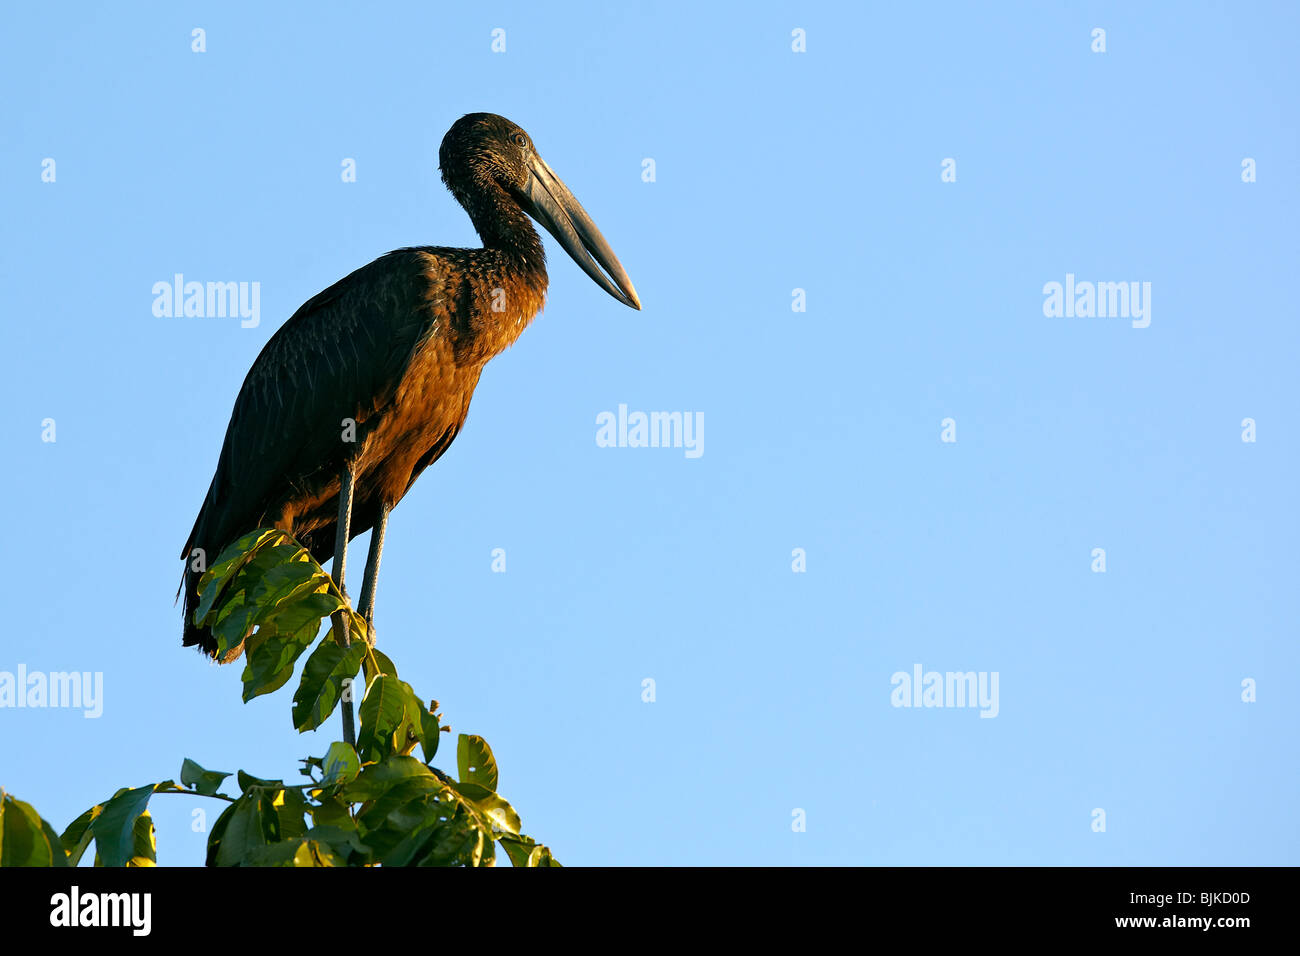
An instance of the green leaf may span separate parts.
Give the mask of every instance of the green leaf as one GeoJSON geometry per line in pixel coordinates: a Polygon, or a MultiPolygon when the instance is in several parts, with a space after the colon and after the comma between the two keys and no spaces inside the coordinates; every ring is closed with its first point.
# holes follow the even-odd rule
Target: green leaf
{"type": "Polygon", "coordinates": [[[217,601],[223,594],[225,590],[225,582],[217,579],[209,579],[207,574],[201,577],[198,586],[199,590],[200,602],[194,613],[194,623],[201,624],[206,621],[217,601]]]}
{"type": "Polygon", "coordinates": [[[136,821],[146,809],[150,798],[155,791],[155,785],[121,790],[111,799],[104,804],[102,812],[93,819],[90,825],[96,844],[97,856],[105,867],[125,867],[134,856],[136,821]]]}
{"type": "Polygon", "coordinates": [[[502,837],[499,842],[505,851],[513,866],[526,868],[531,851],[536,845],[528,838],[502,837]]]}
{"type": "Polygon", "coordinates": [[[257,848],[280,841],[279,818],[273,802],[275,794],[264,790],[253,790],[245,793],[233,807],[233,811],[222,832],[215,860],[216,866],[233,866],[245,863],[257,848]]]}
{"type": "Polygon", "coordinates": [[[486,741],[478,735],[459,734],[457,752],[458,775],[461,782],[478,784],[495,793],[498,783],[498,769],[492,752],[486,741]]]}
{"type": "MultiPolygon", "coordinates": [[[[391,677],[397,677],[398,673],[396,668],[392,661],[381,651],[377,648],[371,648],[371,654],[380,667],[382,674],[391,677]]],[[[375,678],[380,675],[371,673],[371,666],[368,659],[365,662],[367,681],[367,687],[372,683],[375,678]]]]}
{"type": "Polygon", "coordinates": [[[328,591],[314,591],[294,598],[275,610],[274,621],[277,630],[283,633],[296,633],[311,625],[313,641],[319,632],[321,621],[345,605],[335,594],[328,591]]]}
{"type": "Polygon", "coordinates": [[[273,692],[286,684],[293,675],[292,643],[273,635],[267,635],[253,646],[254,637],[249,638],[245,648],[246,667],[242,687],[242,700],[246,703],[253,699],[273,692]],[[257,655],[251,651],[261,651],[257,655]]]}
{"type": "MultiPolygon", "coordinates": [[[[196,619],[212,628],[221,656],[248,638],[255,626],[264,625],[269,634],[277,630],[271,620],[280,611],[279,603],[329,584],[328,579],[304,548],[283,532],[271,531],[257,538],[252,551],[229,561],[229,549],[224,553],[219,568],[230,571],[230,577],[223,581],[214,578],[205,591],[201,580],[201,593],[211,596],[211,605],[202,599],[196,619]]],[[[250,541],[250,535],[240,541],[250,541]]]]}
{"type": "Polygon", "coordinates": [[[327,844],[312,839],[298,838],[253,849],[247,857],[248,865],[261,866],[304,867],[343,867],[347,863],[327,844]]]}
{"type": "Polygon", "coordinates": [[[244,702],[271,692],[282,686],[292,677],[295,662],[314,637],[314,633],[304,641],[300,634],[283,636],[274,632],[264,638],[261,631],[248,639],[245,647],[246,665],[242,678],[244,702]]]}
{"type": "Polygon", "coordinates": [[[217,860],[226,831],[230,822],[240,805],[238,801],[229,805],[218,818],[210,830],[207,845],[205,859],[205,866],[217,866],[217,860]]]}
{"type": "Polygon", "coordinates": [[[500,842],[514,867],[558,867],[562,866],[553,857],[548,847],[538,844],[530,837],[521,834],[517,836],[500,837],[500,842]]]}
{"type": "Polygon", "coordinates": [[[485,853],[489,854],[488,859],[489,864],[494,846],[490,832],[485,832],[478,821],[461,806],[449,826],[441,827],[428,855],[418,865],[425,866],[463,865],[476,867],[485,862],[485,853]]]}
{"type": "Polygon", "coordinates": [[[290,537],[286,533],[277,529],[258,529],[243,536],[228,546],[208,568],[200,578],[200,591],[209,582],[222,580],[230,577],[235,573],[271,541],[290,537]]]}
{"type": "Polygon", "coordinates": [[[417,759],[407,756],[392,756],[379,763],[371,764],[364,767],[358,777],[344,788],[341,797],[350,802],[366,802],[375,800],[397,786],[411,780],[416,780],[429,790],[445,789],[445,785],[433,774],[431,770],[417,759]]]}
{"type": "Polygon", "coordinates": [[[132,855],[125,866],[132,867],[156,867],[156,842],[155,829],[149,812],[146,808],[136,820],[133,829],[133,842],[132,855]]]}
{"type": "Polygon", "coordinates": [[[315,828],[332,827],[355,830],[356,825],[350,814],[348,806],[339,798],[332,796],[318,796],[316,804],[309,806],[315,828]]]}
{"type": "Polygon", "coordinates": [[[219,609],[216,622],[211,628],[213,635],[218,639],[218,653],[223,659],[228,652],[242,643],[248,636],[254,625],[260,610],[256,605],[247,604],[247,596],[243,591],[235,594],[219,609]]]}
{"type": "MultiPolygon", "coordinates": [[[[372,838],[373,834],[366,837],[366,843],[381,855],[404,837],[416,821],[398,816],[389,821],[390,816],[415,801],[428,799],[454,801],[460,799],[421,762],[410,756],[389,757],[382,763],[365,767],[358,779],[344,789],[341,797],[350,802],[362,802],[357,819],[366,832],[383,828],[386,820],[395,824],[396,832],[390,837],[372,838]]],[[[443,812],[452,813],[450,807],[443,812]]],[[[422,810],[417,816],[425,816],[422,810]]]]}
{"type": "Polygon", "coordinates": [[[182,766],[181,781],[185,786],[193,788],[198,794],[211,796],[217,793],[225,778],[231,776],[229,772],[208,771],[189,758],[185,758],[182,766]]]}
{"type": "Polygon", "coordinates": [[[325,825],[313,827],[307,834],[308,838],[319,844],[330,847],[337,856],[345,861],[346,865],[366,865],[372,861],[372,851],[362,842],[355,825],[349,821],[350,826],[346,827],[325,825]]]}
{"type": "Polygon", "coordinates": [[[296,555],[285,562],[270,568],[263,574],[250,594],[250,601],[264,608],[273,608],[292,599],[295,593],[302,589],[305,596],[326,583],[318,565],[312,560],[298,560],[296,555]]]}
{"type": "Polygon", "coordinates": [[[28,804],[0,791],[0,867],[68,867],[68,857],[59,836],[47,822],[28,804]]]}
{"type": "Polygon", "coordinates": [[[296,853],[294,859],[294,867],[338,867],[346,865],[345,861],[337,855],[329,845],[315,840],[305,840],[296,853]]]}
{"type": "Polygon", "coordinates": [[[441,729],[437,716],[430,711],[422,708],[421,715],[420,741],[425,763],[430,763],[436,755],[441,736],[441,729]]]}
{"type": "Polygon", "coordinates": [[[249,560],[240,568],[232,583],[238,589],[247,590],[251,593],[257,589],[267,575],[274,569],[294,562],[307,553],[304,548],[287,534],[280,532],[278,540],[267,539],[248,555],[249,560]]]}
{"type": "Polygon", "coordinates": [[[103,805],[96,805],[86,811],[70,824],[61,836],[61,842],[68,855],[69,865],[74,867],[78,865],[85,851],[93,839],[93,833],[90,828],[91,823],[103,810],[103,805]]]}
{"type": "Polygon", "coordinates": [[[380,861],[385,867],[404,867],[417,863],[429,853],[435,840],[439,837],[439,829],[445,826],[431,813],[416,826],[407,829],[397,842],[383,851],[380,861]]]}
{"type": "Polygon", "coordinates": [[[246,794],[251,788],[258,788],[266,790],[277,791],[283,788],[283,780],[270,780],[255,777],[240,770],[237,774],[237,781],[241,791],[246,794]]]}
{"type": "Polygon", "coordinates": [[[472,783],[458,783],[453,786],[461,795],[472,801],[475,805],[490,821],[494,827],[517,835],[521,828],[521,822],[518,814],[509,803],[494,792],[480,785],[472,783]]]}
{"type": "Polygon", "coordinates": [[[501,836],[500,843],[513,866],[560,866],[559,862],[551,854],[550,847],[544,847],[530,836],[520,834],[516,836],[501,836]]]}
{"type": "Polygon", "coordinates": [[[306,816],[312,807],[299,788],[285,788],[278,795],[273,802],[278,814],[280,839],[285,841],[304,836],[307,830],[306,816]]]}
{"type": "Polygon", "coordinates": [[[360,762],[354,747],[344,742],[334,742],[329,748],[325,758],[323,787],[349,783],[357,777],[360,771],[360,762]]]}
{"type": "Polygon", "coordinates": [[[407,754],[420,737],[422,707],[410,686],[394,677],[380,676],[373,682],[359,708],[360,726],[357,742],[360,754],[364,762],[377,761],[394,754],[407,754]]]}
{"type": "Polygon", "coordinates": [[[373,827],[366,834],[367,844],[375,848],[380,862],[386,866],[471,865],[490,864],[494,856],[490,825],[465,801],[452,791],[446,790],[437,793],[427,793],[392,810],[380,826],[373,827]]]}
{"type": "Polygon", "coordinates": [[[416,808],[429,804],[447,804],[445,812],[448,816],[454,811],[456,800],[442,784],[424,779],[411,779],[394,787],[384,794],[359,809],[357,821],[367,843],[379,857],[406,836],[417,819],[422,819],[427,815],[424,810],[416,808]],[[375,831],[385,831],[388,835],[376,835],[375,831]]]}
{"type": "Polygon", "coordinates": [[[200,602],[195,614],[196,622],[204,623],[228,583],[240,570],[254,558],[262,547],[274,539],[287,536],[283,532],[273,529],[260,529],[242,537],[222,552],[217,561],[201,575],[198,587],[200,602]]]}
{"type": "Polygon", "coordinates": [[[292,716],[295,728],[301,732],[315,729],[323,724],[333,712],[341,697],[344,680],[355,678],[366,650],[364,642],[355,642],[346,650],[331,640],[325,640],[320,642],[305,664],[299,685],[294,697],[292,716]]]}

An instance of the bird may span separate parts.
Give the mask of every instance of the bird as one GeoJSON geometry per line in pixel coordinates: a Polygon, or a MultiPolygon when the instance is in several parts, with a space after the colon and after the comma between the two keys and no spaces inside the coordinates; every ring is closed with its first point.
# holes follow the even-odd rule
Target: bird
{"type": "Polygon", "coordinates": [[[482,248],[405,247],[380,256],[305,302],[271,337],[250,368],[236,398],[212,481],[180,557],[187,562],[181,586],[185,594],[183,643],[225,664],[241,656],[243,643],[221,653],[212,632],[194,620],[203,566],[244,535],[262,527],[291,533],[321,565],[334,558],[333,576],[342,591],[348,540],[373,530],[357,613],[372,624],[376,581],[389,514],[424,470],[444,454],[461,431],[484,364],[513,344],[544,306],[548,283],[544,246],[529,217],[544,227],[586,274],[620,303],[640,311],[640,300],[625,270],[587,212],[539,154],[530,135],[497,113],[470,113],[454,122],[439,145],[439,166],[443,183],[467,213],[481,241],[482,248]]]}

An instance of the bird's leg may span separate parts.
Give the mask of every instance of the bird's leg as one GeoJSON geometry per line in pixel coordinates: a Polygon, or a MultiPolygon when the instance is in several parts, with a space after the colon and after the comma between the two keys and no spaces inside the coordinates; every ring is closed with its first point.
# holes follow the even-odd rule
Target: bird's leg
{"type": "MultiPolygon", "coordinates": [[[[353,466],[348,462],[343,467],[339,497],[339,513],[333,562],[333,574],[337,588],[346,597],[345,582],[346,552],[349,539],[353,492],[353,466]]],[[[341,703],[344,742],[355,747],[355,731],[353,713],[352,689],[349,685],[341,703]]],[[[332,615],[333,624],[340,642],[345,648],[350,646],[350,620],[345,611],[341,610],[332,615]]]]}
{"type": "Polygon", "coordinates": [[[373,622],[375,594],[379,567],[388,517],[389,508],[386,503],[381,502],[371,534],[369,549],[358,612],[366,622],[368,627],[368,638],[371,645],[375,644],[373,622]]]}

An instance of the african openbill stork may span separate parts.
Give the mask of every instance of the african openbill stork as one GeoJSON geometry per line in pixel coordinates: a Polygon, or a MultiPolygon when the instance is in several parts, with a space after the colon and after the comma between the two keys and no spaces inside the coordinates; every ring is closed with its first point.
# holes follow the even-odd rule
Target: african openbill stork
{"type": "MultiPolygon", "coordinates": [[[[334,556],[334,578],[342,589],[348,540],[373,528],[358,612],[372,622],[376,579],[388,516],[423,470],[443,455],[462,427],[484,364],[515,342],[542,307],[548,283],[543,245],[528,216],[542,224],[587,274],[615,298],[636,310],[641,307],[631,281],[591,218],[537,152],[529,135],[509,120],[491,113],[473,113],[459,119],[442,140],[438,159],[444,183],[469,215],[483,248],[413,247],[389,252],[307,301],[268,341],[251,368],[236,399],[214,476],[181,557],[189,561],[198,547],[211,559],[241,536],[260,527],[277,527],[294,535],[322,565],[334,556]]],[[[184,643],[217,657],[216,638],[193,621],[200,572],[186,564],[184,643]]],[[[242,654],[242,644],[221,658],[226,663],[242,654]]]]}

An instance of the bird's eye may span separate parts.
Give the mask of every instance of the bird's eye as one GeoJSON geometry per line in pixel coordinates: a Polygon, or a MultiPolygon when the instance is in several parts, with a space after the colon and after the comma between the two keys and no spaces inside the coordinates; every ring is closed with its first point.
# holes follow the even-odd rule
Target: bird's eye
{"type": "Polygon", "coordinates": [[[528,146],[528,141],[526,135],[521,132],[516,132],[511,138],[513,143],[522,149],[526,149],[528,146]]]}

